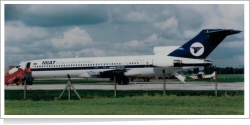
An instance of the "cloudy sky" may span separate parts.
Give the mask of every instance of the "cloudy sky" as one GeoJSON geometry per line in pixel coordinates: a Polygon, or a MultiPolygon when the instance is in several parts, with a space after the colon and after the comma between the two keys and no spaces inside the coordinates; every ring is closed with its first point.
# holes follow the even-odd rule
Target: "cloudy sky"
{"type": "MultiPolygon", "coordinates": [[[[93,5],[73,4],[69,5],[65,4],[60,5],[38,4],[5,4],[5,20],[5,67],[12,65],[17,65],[22,61],[49,58],[61,58],[76,57],[77,53],[81,57],[92,57],[138,55],[153,55],[153,46],[181,46],[196,35],[203,29],[229,29],[244,30],[244,5],[237,5],[233,4],[229,5],[221,4],[199,5],[184,4],[182,5],[168,4],[162,5],[158,4],[138,5],[93,5]]],[[[238,67],[244,65],[244,33],[229,36],[206,58],[213,61],[215,66],[227,67],[238,67]]]]}

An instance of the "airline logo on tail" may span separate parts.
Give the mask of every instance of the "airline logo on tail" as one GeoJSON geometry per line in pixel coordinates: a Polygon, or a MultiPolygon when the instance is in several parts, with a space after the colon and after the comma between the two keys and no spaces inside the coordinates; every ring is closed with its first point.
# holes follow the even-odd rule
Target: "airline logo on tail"
{"type": "Polygon", "coordinates": [[[193,43],[190,47],[190,51],[193,56],[201,56],[204,52],[204,47],[201,43],[197,42],[193,43]]]}

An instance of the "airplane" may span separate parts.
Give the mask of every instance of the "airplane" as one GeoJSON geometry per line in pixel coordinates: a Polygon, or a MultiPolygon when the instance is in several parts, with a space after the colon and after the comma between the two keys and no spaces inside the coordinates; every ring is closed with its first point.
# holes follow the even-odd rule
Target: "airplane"
{"type": "Polygon", "coordinates": [[[208,75],[204,75],[204,72],[199,72],[198,74],[189,76],[190,78],[198,80],[203,79],[209,79],[213,78],[214,80],[215,74],[215,70],[212,74],[208,75]]]}
{"type": "Polygon", "coordinates": [[[44,59],[25,61],[21,62],[17,68],[22,68],[23,70],[27,68],[31,68],[31,73],[25,76],[26,82],[28,85],[32,85],[34,79],[51,78],[67,78],[67,74],[69,74],[71,78],[108,78],[113,79],[116,75],[116,80],[118,84],[129,84],[129,77],[147,77],[162,76],[165,74],[172,74],[185,84],[185,79],[181,75],[177,73],[179,71],[197,68],[212,65],[212,61],[206,59],[209,54],[223,41],[223,39],[229,35],[240,33],[242,31],[230,29],[202,29],[198,35],[181,46],[168,46],[154,47],[154,55],[128,56],[101,57],[75,58],[48,59],[44,59]]]}

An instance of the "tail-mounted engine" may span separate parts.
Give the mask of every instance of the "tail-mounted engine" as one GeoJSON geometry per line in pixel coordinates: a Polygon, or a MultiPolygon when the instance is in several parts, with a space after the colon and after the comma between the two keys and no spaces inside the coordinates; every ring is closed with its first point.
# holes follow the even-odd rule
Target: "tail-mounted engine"
{"type": "Polygon", "coordinates": [[[185,67],[194,66],[208,66],[212,65],[212,61],[200,59],[196,59],[182,58],[178,58],[178,59],[174,57],[162,56],[155,56],[153,60],[153,66],[158,67],[164,68],[171,67],[183,67],[187,66],[185,67]]]}
{"type": "Polygon", "coordinates": [[[212,65],[212,61],[206,60],[198,60],[192,61],[193,59],[189,60],[186,60],[188,61],[184,62],[181,60],[174,60],[173,63],[174,67],[178,67],[191,66],[208,66],[212,65]]]}
{"type": "Polygon", "coordinates": [[[174,66],[172,62],[172,59],[166,56],[155,56],[153,60],[153,66],[158,67],[165,68],[174,66]]]}

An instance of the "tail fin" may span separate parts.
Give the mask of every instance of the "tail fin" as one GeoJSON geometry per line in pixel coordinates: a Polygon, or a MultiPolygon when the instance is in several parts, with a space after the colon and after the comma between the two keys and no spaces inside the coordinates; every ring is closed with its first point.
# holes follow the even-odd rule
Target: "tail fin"
{"type": "Polygon", "coordinates": [[[215,75],[215,71],[210,75],[214,77],[215,75]]]}
{"type": "Polygon", "coordinates": [[[195,37],[189,41],[179,48],[170,53],[168,56],[180,57],[198,59],[204,59],[219,45],[226,36],[236,34],[241,32],[241,31],[229,29],[204,29],[195,37]]]}

